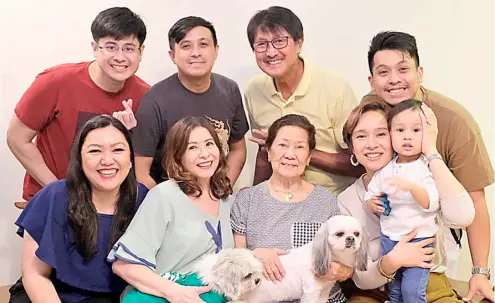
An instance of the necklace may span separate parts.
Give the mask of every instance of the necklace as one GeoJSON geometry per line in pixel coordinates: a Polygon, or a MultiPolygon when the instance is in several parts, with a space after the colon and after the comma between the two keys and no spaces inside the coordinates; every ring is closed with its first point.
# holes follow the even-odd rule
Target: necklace
{"type": "Polygon", "coordinates": [[[279,190],[275,189],[271,181],[270,184],[273,191],[284,194],[285,201],[288,202],[293,199],[294,195],[294,194],[302,185],[302,180],[297,187],[295,189],[291,190],[279,190]]]}

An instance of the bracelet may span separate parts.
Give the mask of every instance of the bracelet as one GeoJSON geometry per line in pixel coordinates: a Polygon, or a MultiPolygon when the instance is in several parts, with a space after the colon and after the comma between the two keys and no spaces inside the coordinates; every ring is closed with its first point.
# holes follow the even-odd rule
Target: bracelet
{"type": "Polygon", "coordinates": [[[392,273],[394,274],[389,275],[384,272],[381,266],[381,263],[384,257],[383,255],[378,261],[377,266],[381,275],[386,278],[388,283],[392,282],[395,278],[396,272],[392,273]]]}

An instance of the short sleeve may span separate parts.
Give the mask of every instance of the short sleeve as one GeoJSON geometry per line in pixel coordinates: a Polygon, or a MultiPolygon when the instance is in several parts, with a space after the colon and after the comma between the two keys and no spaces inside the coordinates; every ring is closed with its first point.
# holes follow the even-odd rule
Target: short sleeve
{"type": "Polygon", "coordinates": [[[157,103],[150,95],[150,90],[143,97],[136,113],[137,126],[132,131],[132,141],[136,154],[147,157],[154,157],[157,150],[158,150],[161,137],[165,135],[166,131],[162,129],[161,119],[162,119],[160,111],[157,103]]]}
{"type": "MultiPolygon", "coordinates": [[[[453,150],[453,151],[448,157],[447,165],[454,175],[468,192],[482,189],[490,185],[494,182],[494,174],[493,167],[490,160],[482,137],[480,133],[476,134],[472,133],[470,135],[471,139],[467,141],[463,141],[461,146],[453,150]]],[[[452,140],[459,140],[459,138],[469,138],[468,135],[456,134],[452,140]]],[[[469,126],[464,126],[464,132],[468,127],[469,126]]],[[[455,147],[457,142],[452,142],[455,147]]]]}
{"type": "Polygon", "coordinates": [[[247,220],[249,208],[250,201],[249,189],[245,189],[238,192],[235,197],[231,210],[231,226],[233,231],[242,235],[246,235],[247,227],[247,220]]]}
{"type": "Polygon", "coordinates": [[[251,130],[252,131],[261,127],[255,123],[251,107],[250,97],[248,91],[246,91],[244,95],[244,97],[245,105],[249,120],[249,123],[251,130]]]}
{"type": "Polygon", "coordinates": [[[237,84],[236,83],[233,90],[233,94],[232,98],[234,101],[236,106],[235,115],[233,118],[230,137],[233,142],[241,140],[249,129],[249,127],[246,116],[243,104],[241,95],[237,84]]]}
{"type": "Polygon", "coordinates": [[[364,197],[364,201],[366,201],[370,199],[374,196],[378,196],[379,195],[384,191],[380,188],[378,180],[379,176],[379,172],[376,172],[375,174],[368,185],[368,189],[365,194],[364,197]]]}
{"type": "Polygon", "coordinates": [[[343,133],[343,128],[347,120],[350,113],[357,105],[357,100],[353,91],[351,87],[346,83],[339,100],[336,101],[334,108],[329,109],[329,117],[333,117],[333,125],[334,135],[338,143],[342,149],[348,149],[348,145],[344,142],[343,133]]]}
{"type": "Polygon", "coordinates": [[[60,244],[56,238],[65,234],[64,225],[64,218],[67,214],[64,208],[67,204],[67,189],[65,180],[62,180],[53,182],[45,187],[32,198],[15,223],[19,227],[17,233],[19,236],[23,237],[26,230],[38,245],[38,247],[35,253],[38,258],[53,268],[57,268],[57,264],[55,252],[61,250],[65,249],[65,247],[57,247],[57,243],[60,244]],[[61,197],[66,199],[61,202],[61,197]]]}
{"type": "Polygon", "coordinates": [[[428,173],[423,180],[422,183],[423,188],[427,191],[429,199],[429,208],[425,210],[429,212],[434,212],[440,209],[439,200],[439,194],[434,180],[432,175],[429,171],[428,173]]]}
{"type": "Polygon", "coordinates": [[[29,88],[25,92],[15,107],[14,112],[21,122],[33,130],[39,131],[53,119],[57,113],[58,97],[58,85],[60,85],[51,71],[46,71],[39,74],[29,88]]]}
{"type": "Polygon", "coordinates": [[[323,187],[321,188],[327,197],[324,197],[324,201],[328,201],[330,209],[329,216],[329,218],[338,215],[342,214],[341,213],[338,203],[338,198],[332,193],[327,190],[323,187]]]}
{"type": "Polygon", "coordinates": [[[144,265],[154,270],[156,267],[156,256],[163,242],[164,234],[173,215],[171,207],[159,187],[155,187],[149,191],[123,236],[117,241],[108,255],[107,260],[113,263],[117,258],[131,263],[144,265]]]}

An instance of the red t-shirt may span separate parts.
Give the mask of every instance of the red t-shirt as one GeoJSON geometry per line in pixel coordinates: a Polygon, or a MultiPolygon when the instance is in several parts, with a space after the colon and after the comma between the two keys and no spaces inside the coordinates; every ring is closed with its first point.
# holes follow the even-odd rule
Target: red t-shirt
{"type": "MultiPolygon", "coordinates": [[[[149,88],[148,84],[135,75],[126,81],[122,90],[115,93],[107,92],[100,88],[91,80],[88,69],[91,62],[73,64],[63,64],[46,70],[38,75],[35,80],[22,97],[14,110],[20,121],[30,128],[39,132],[34,143],[40,151],[46,164],[58,179],[62,179],[66,177],[71,145],[78,130],[91,118],[100,114],[111,114],[116,111],[124,110],[122,100],[133,99],[132,110],[136,112],[142,97],[149,88]]],[[[26,173],[23,189],[23,198],[29,200],[42,188],[30,175],[26,173]]]]}

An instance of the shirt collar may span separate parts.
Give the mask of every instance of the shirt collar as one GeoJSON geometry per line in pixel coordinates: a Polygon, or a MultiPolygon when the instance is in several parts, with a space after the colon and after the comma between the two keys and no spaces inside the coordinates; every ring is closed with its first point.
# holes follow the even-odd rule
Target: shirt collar
{"type": "MultiPolygon", "coordinates": [[[[306,95],[309,89],[314,68],[310,64],[306,62],[302,56],[298,57],[303,61],[304,69],[302,77],[295,91],[292,96],[294,97],[298,96],[302,96],[306,95]]],[[[269,97],[273,97],[280,94],[276,89],[273,77],[267,76],[265,83],[265,90],[268,96],[269,97]]]]}

